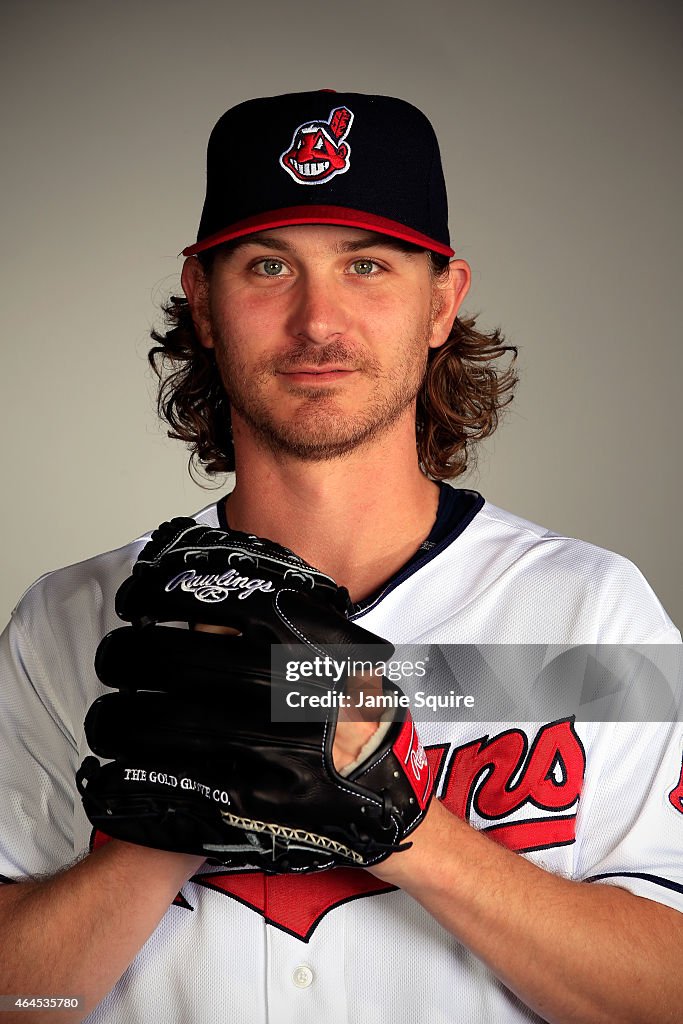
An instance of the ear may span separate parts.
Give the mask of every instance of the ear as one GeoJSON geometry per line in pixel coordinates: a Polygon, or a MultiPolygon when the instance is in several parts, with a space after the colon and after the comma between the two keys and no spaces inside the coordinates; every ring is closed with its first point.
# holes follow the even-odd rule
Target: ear
{"type": "Polygon", "coordinates": [[[469,290],[471,279],[471,269],[466,261],[458,259],[449,263],[448,274],[436,276],[434,283],[434,310],[432,320],[432,330],[429,347],[436,348],[442,346],[448,338],[457,313],[469,290]]]}
{"type": "Polygon", "coordinates": [[[210,325],[210,319],[208,313],[208,281],[204,269],[196,257],[189,257],[185,260],[181,276],[181,283],[191,311],[196,332],[201,344],[207,348],[215,347],[210,325]]]}

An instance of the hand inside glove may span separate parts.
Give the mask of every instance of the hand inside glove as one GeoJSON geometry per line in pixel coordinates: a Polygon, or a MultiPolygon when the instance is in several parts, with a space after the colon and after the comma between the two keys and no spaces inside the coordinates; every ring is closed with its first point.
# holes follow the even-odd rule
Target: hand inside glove
{"type": "MultiPolygon", "coordinates": [[[[293,687],[271,667],[271,644],[322,654],[340,644],[351,652],[375,644],[376,660],[387,660],[394,647],[346,618],[351,606],[345,589],[283,547],[247,534],[200,526],[190,519],[177,519],[157,529],[117,594],[117,613],[132,625],[112,631],[99,645],[95,665],[100,680],[117,691],[98,698],[89,709],[84,729],[93,753],[112,760],[102,767],[95,757],[86,758],[76,778],[90,822],[110,836],[161,849],[200,854],[233,868],[254,867],[278,873],[375,864],[408,845],[403,841],[422,821],[431,797],[432,777],[410,715],[405,709],[360,722],[344,709],[330,708],[320,720],[274,721],[271,702],[274,690],[293,687]],[[178,628],[182,622],[202,628],[178,628]]],[[[395,685],[373,676],[372,685],[400,693],[395,685]]]]}

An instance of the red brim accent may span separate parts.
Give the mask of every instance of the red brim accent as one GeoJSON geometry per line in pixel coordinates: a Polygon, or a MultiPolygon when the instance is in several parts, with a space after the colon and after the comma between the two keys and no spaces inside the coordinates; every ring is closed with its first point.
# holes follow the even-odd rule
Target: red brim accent
{"type": "Polygon", "coordinates": [[[455,255],[455,251],[450,247],[408,227],[396,221],[353,209],[334,206],[299,206],[270,211],[247,218],[184,249],[182,255],[188,257],[230,240],[263,230],[302,224],[327,224],[358,228],[388,235],[449,257],[455,255]]]}

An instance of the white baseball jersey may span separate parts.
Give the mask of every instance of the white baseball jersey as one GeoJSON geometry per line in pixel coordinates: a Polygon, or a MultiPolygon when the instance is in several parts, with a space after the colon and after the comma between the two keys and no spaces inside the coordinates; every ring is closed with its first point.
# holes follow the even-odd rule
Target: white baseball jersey
{"type": "MultiPolygon", "coordinates": [[[[272,876],[205,865],[186,885],[112,992],[88,1018],[90,1024],[310,1024],[476,1024],[540,1020],[412,898],[362,870],[340,869],[298,877],[272,876]]],[[[424,723],[419,730],[437,779],[437,793],[450,809],[547,870],[569,878],[618,885],[683,911],[683,727],[679,724],[581,723],[567,720],[538,722],[424,723]]],[[[356,621],[394,643],[668,644],[681,642],[678,633],[637,568],[620,556],[547,531],[485,503],[459,535],[400,576],[356,621]]],[[[28,590],[3,635],[0,656],[0,875],[6,881],[57,870],[88,849],[92,831],[75,788],[74,773],[88,752],[82,724],[89,705],[105,689],[95,676],[92,657],[101,637],[119,624],[114,612],[114,595],[149,535],[124,547],[44,576],[28,590]]],[[[197,515],[199,522],[218,526],[216,505],[197,515]]]]}

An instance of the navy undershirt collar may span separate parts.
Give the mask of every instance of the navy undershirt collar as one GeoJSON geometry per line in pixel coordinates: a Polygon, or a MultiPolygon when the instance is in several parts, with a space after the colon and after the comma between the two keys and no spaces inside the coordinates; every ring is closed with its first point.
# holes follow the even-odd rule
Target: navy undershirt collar
{"type": "Polygon", "coordinates": [[[427,538],[423,541],[410,559],[372,594],[354,605],[353,618],[366,612],[378,603],[399,585],[448,547],[466,528],[486,502],[480,493],[472,490],[454,488],[446,483],[439,482],[440,492],[435,521],[427,538]]]}
{"type": "MultiPolygon", "coordinates": [[[[427,538],[423,541],[410,559],[372,594],[354,605],[353,618],[366,612],[410,576],[451,544],[466,528],[483,506],[485,502],[484,498],[476,491],[465,489],[457,489],[445,483],[439,482],[440,493],[435,521],[427,538]]],[[[219,523],[222,529],[229,530],[225,508],[226,494],[216,504],[219,523]]]]}

